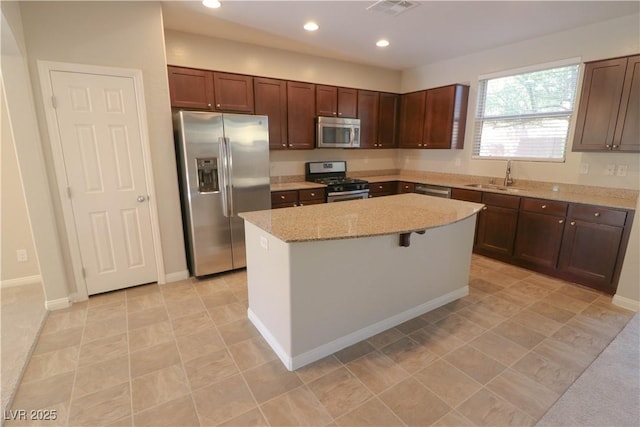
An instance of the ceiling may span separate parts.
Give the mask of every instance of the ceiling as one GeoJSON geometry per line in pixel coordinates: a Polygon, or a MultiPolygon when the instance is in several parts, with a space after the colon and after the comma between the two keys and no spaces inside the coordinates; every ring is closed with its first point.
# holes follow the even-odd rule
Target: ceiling
{"type": "Polygon", "coordinates": [[[165,28],[221,38],[397,70],[410,68],[505,45],[544,35],[640,12],[640,1],[410,1],[419,5],[396,16],[366,10],[376,1],[258,1],[222,0],[223,6],[218,9],[206,9],[199,1],[162,1],[165,28]],[[312,33],[303,30],[302,25],[309,20],[317,22],[321,29],[312,33]],[[374,45],[379,38],[389,39],[391,45],[383,49],[374,45]]]}

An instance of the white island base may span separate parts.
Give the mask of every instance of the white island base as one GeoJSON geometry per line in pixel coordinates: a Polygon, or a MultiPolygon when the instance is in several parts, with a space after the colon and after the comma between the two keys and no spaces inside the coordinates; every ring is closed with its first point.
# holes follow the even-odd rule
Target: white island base
{"type": "Polygon", "coordinates": [[[249,305],[248,314],[249,318],[289,370],[294,370],[468,294],[468,282],[476,214],[459,221],[426,230],[425,234],[410,234],[410,247],[399,246],[399,234],[331,240],[316,240],[288,243],[245,220],[249,305]]]}

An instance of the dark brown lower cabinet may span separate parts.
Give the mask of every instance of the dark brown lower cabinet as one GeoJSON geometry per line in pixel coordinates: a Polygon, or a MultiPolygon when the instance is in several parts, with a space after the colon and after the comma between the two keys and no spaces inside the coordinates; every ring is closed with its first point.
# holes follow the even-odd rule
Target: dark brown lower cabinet
{"type": "Polygon", "coordinates": [[[507,259],[513,255],[514,245],[518,221],[518,209],[520,201],[520,197],[491,193],[483,193],[482,201],[485,205],[480,212],[478,219],[474,250],[479,253],[496,256],[501,259],[507,259]]]}
{"type": "Polygon", "coordinates": [[[515,244],[514,257],[526,266],[536,266],[555,269],[557,265],[565,226],[568,203],[550,200],[527,198],[522,197],[515,244]]]}
{"type": "Polygon", "coordinates": [[[517,235],[514,254],[515,258],[527,265],[555,268],[557,264],[563,237],[565,222],[565,218],[542,214],[529,212],[521,212],[519,216],[517,235]]]}
{"type": "Polygon", "coordinates": [[[390,181],[386,182],[369,183],[369,198],[392,195],[396,193],[397,181],[390,181]]]}
{"type": "Polygon", "coordinates": [[[316,189],[305,189],[295,190],[275,191],[271,192],[271,201],[272,209],[292,207],[326,203],[326,191],[323,187],[316,189]]]}
{"type": "Polygon", "coordinates": [[[559,258],[558,269],[565,277],[594,288],[610,293],[615,293],[619,274],[627,243],[631,219],[627,223],[627,218],[631,213],[594,206],[582,205],[573,205],[570,209],[563,237],[563,244],[559,258]]]}

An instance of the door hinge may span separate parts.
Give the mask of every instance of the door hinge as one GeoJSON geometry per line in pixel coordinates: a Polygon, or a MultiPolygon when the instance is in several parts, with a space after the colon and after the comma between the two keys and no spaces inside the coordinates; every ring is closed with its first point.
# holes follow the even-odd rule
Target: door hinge
{"type": "Polygon", "coordinates": [[[71,188],[68,186],[66,190],[67,190],[68,199],[69,198],[73,197],[72,196],[71,188]]]}
{"type": "Polygon", "coordinates": [[[52,96],[51,99],[52,106],[55,110],[57,107],[57,101],[55,96],[52,96]]]}

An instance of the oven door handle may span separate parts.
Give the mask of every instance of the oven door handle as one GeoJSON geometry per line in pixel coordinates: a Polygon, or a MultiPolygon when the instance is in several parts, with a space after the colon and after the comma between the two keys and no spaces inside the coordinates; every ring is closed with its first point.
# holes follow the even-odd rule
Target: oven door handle
{"type": "Polygon", "coordinates": [[[328,197],[332,196],[351,195],[356,195],[360,194],[369,193],[369,192],[368,188],[367,190],[357,190],[349,191],[335,192],[331,192],[327,193],[328,197]]]}

